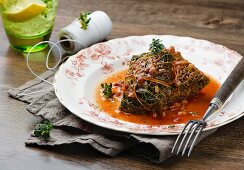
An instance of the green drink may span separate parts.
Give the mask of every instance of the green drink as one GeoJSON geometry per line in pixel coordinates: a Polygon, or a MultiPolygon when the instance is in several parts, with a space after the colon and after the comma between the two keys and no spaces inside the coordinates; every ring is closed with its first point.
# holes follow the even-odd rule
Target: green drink
{"type": "MultiPolygon", "coordinates": [[[[49,40],[52,30],[54,23],[58,2],[58,0],[0,0],[1,6],[1,14],[4,27],[6,33],[8,37],[11,47],[16,50],[22,52],[29,52],[32,47],[39,42],[49,40]]],[[[33,52],[41,51],[49,45],[47,44],[42,44],[35,47],[32,51],[33,52]]]]}

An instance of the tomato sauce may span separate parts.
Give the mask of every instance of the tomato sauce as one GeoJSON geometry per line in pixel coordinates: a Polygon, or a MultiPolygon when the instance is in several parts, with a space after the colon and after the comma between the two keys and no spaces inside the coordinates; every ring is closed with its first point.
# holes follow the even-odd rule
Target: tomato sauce
{"type": "MultiPolygon", "coordinates": [[[[185,123],[191,119],[195,119],[195,120],[199,119],[203,116],[209,105],[209,103],[217,91],[220,85],[217,81],[210,76],[209,75],[210,83],[204,88],[200,92],[197,96],[192,99],[187,99],[187,103],[185,107],[185,111],[184,114],[180,114],[179,110],[172,111],[168,111],[162,116],[158,116],[156,117],[151,114],[136,114],[126,113],[118,111],[118,109],[120,102],[118,98],[114,98],[114,101],[109,100],[104,98],[102,94],[102,90],[100,84],[98,86],[96,90],[96,100],[97,104],[102,111],[110,115],[115,118],[122,120],[139,124],[154,125],[165,125],[172,124],[185,123]],[[191,112],[199,113],[196,115],[191,112]]],[[[125,75],[128,70],[124,70],[113,74],[100,83],[113,83],[124,80],[125,75]]]]}

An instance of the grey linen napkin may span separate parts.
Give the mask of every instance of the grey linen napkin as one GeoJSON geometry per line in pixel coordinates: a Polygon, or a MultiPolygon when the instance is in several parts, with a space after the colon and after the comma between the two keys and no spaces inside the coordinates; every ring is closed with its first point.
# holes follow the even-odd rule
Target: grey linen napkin
{"type": "MultiPolygon", "coordinates": [[[[9,89],[8,94],[18,100],[28,103],[27,110],[34,115],[39,116],[50,121],[55,125],[51,132],[51,136],[50,141],[46,142],[32,135],[26,140],[26,145],[47,145],[52,146],[76,143],[81,144],[88,144],[97,150],[107,155],[114,156],[125,150],[129,150],[136,154],[148,159],[153,162],[159,163],[172,156],[171,150],[177,136],[147,136],[131,134],[114,131],[100,127],[94,125],[84,121],[70,112],[60,103],[51,86],[37,78],[32,80],[17,88],[9,89]],[[34,93],[32,92],[43,90],[41,93],[34,93]]],[[[55,71],[47,71],[40,76],[43,78],[52,82],[55,71]]],[[[214,132],[216,130],[212,130],[203,133],[198,142],[214,132]]]]}

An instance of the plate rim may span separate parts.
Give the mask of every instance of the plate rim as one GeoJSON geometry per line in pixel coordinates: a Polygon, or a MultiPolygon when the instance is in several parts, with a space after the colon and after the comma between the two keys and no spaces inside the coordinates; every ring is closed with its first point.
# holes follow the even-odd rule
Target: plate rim
{"type": "MultiPolygon", "coordinates": [[[[128,36],[119,38],[111,39],[107,41],[94,44],[93,45],[88,47],[81,50],[77,53],[70,56],[68,58],[65,62],[62,63],[56,72],[54,76],[54,78],[53,85],[55,94],[59,100],[61,104],[73,114],[80,118],[81,119],[90,123],[96,126],[104,128],[115,131],[133,134],[146,135],[155,136],[173,135],[177,135],[179,134],[181,130],[179,131],[175,131],[169,132],[171,131],[163,132],[156,132],[158,133],[152,132],[141,131],[139,132],[128,132],[128,129],[119,127],[113,128],[112,128],[107,124],[103,122],[101,122],[97,123],[96,121],[94,122],[88,118],[81,117],[80,115],[66,104],[65,103],[59,95],[57,90],[56,81],[58,74],[64,65],[67,61],[72,59],[72,57],[77,55],[80,52],[87,49],[97,45],[97,44],[104,43],[108,43],[111,41],[118,41],[123,39],[134,38],[138,38],[154,36],[170,36],[175,37],[186,38],[190,39],[199,40],[207,42],[211,44],[219,45],[224,47],[229,50],[234,51],[226,47],[226,46],[215,43],[212,42],[207,40],[201,39],[185,36],[169,35],[149,34],[150,35],[132,36],[128,36]],[[104,124],[105,126],[102,125],[104,124]]],[[[234,121],[238,119],[244,115],[244,111],[234,117],[223,122],[206,128],[202,131],[206,131],[218,128],[234,121]]],[[[235,52],[241,56],[242,58],[243,56],[242,55],[235,51],[233,52],[235,52]]],[[[179,125],[185,125],[183,124],[176,124],[179,125]]]]}

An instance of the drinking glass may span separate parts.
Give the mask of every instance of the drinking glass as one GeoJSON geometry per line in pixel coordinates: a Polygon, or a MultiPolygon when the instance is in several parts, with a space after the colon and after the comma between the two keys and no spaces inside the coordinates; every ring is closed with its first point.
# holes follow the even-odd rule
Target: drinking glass
{"type": "MultiPolygon", "coordinates": [[[[4,28],[10,43],[11,47],[16,50],[24,53],[29,52],[32,47],[39,42],[49,40],[53,27],[58,4],[58,0],[0,0],[0,11],[4,28]]],[[[31,52],[37,52],[45,49],[49,44],[45,43],[35,47],[31,52]]]]}

